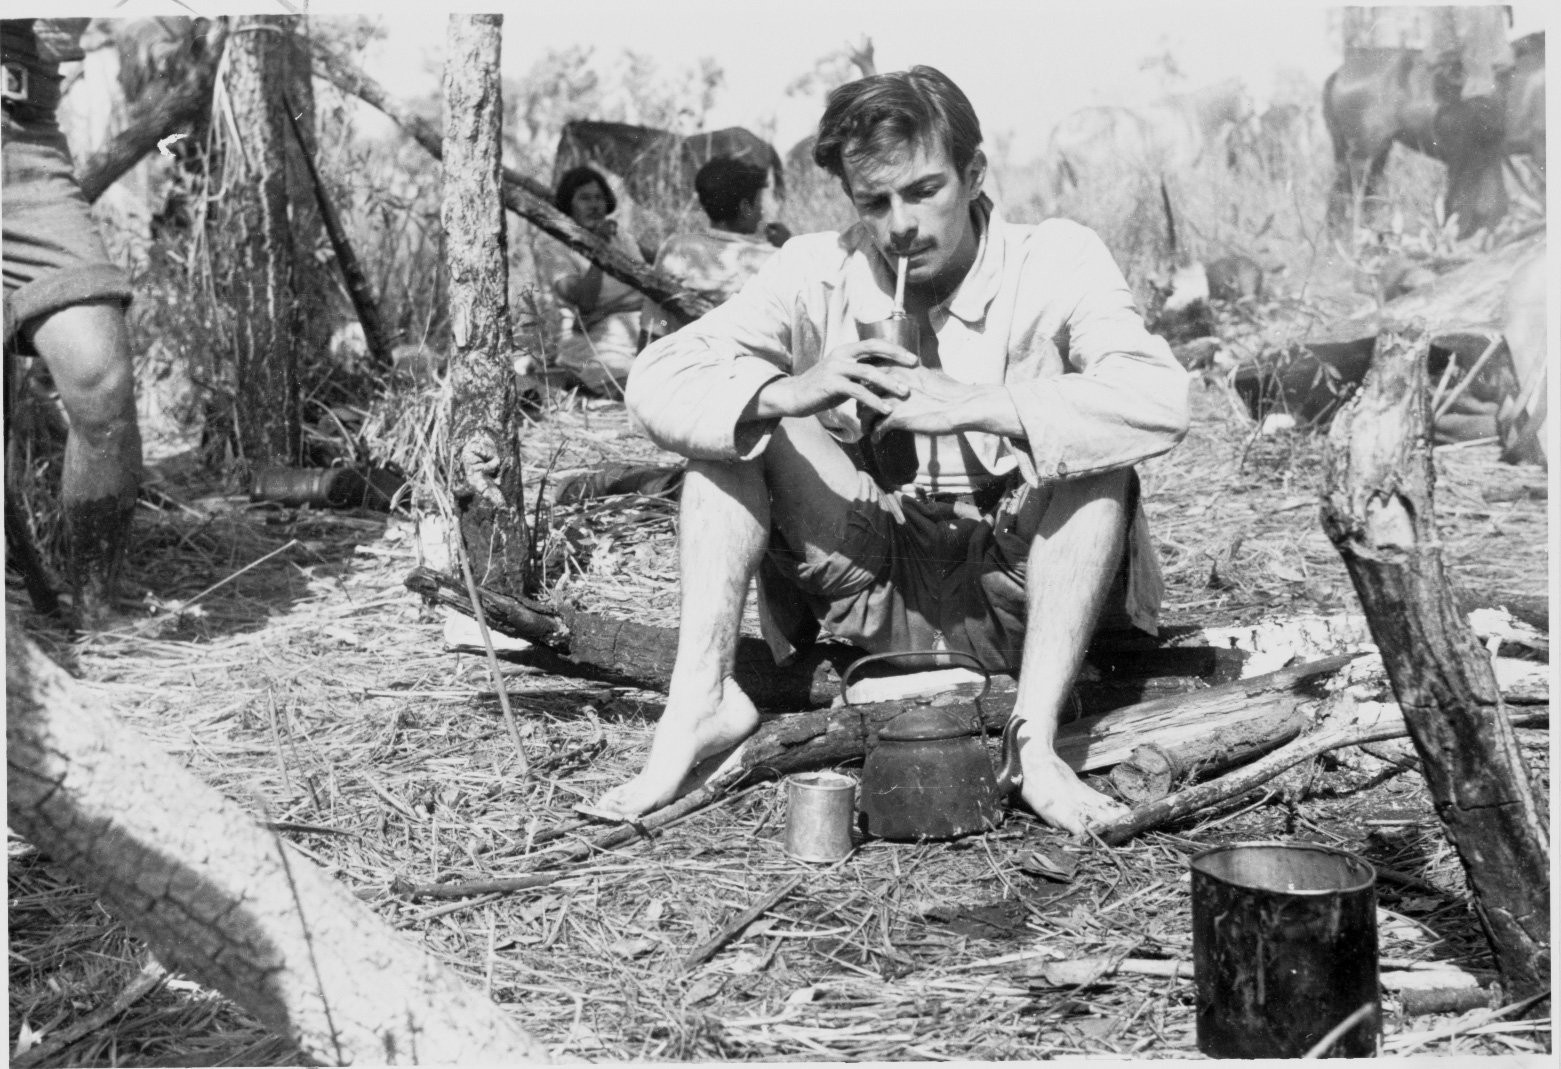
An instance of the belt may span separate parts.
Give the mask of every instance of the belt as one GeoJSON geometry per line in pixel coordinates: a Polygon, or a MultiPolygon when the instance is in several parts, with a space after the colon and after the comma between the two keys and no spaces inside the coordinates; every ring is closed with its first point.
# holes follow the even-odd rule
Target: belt
{"type": "Polygon", "coordinates": [[[915,489],[915,496],[917,500],[936,504],[969,506],[984,514],[993,510],[1011,487],[1011,479],[999,478],[974,491],[960,494],[927,492],[919,487],[915,489]]]}
{"type": "Polygon", "coordinates": [[[25,64],[6,60],[3,64],[3,86],[0,90],[0,101],[3,101],[4,110],[22,120],[50,115],[59,105],[60,95],[58,80],[39,76],[25,64]]]}

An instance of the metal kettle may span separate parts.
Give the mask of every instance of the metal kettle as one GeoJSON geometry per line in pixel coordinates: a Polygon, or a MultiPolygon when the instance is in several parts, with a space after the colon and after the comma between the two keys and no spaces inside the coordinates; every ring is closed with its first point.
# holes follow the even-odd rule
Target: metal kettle
{"type": "MultiPolygon", "coordinates": [[[[985,745],[980,703],[990,689],[990,676],[973,656],[955,651],[938,651],[938,655],[965,659],[986,677],[973,718],[950,706],[934,704],[937,696],[909,700],[906,708],[870,739],[861,777],[861,805],[870,835],[889,840],[951,839],[999,826],[1003,816],[997,778],[985,745]]],[[[927,657],[926,653],[906,652],[873,654],[856,660],[844,673],[843,688],[857,669],[871,662],[906,656],[927,657]]]]}

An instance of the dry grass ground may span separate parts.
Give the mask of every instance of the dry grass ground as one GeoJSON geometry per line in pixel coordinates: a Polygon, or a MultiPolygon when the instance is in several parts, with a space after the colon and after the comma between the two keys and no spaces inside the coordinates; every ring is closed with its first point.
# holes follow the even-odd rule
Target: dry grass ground
{"type": "MultiPolygon", "coordinates": [[[[1358,751],[1344,751],[1223,809],[1111,850],[1073,844],[1016,812],[997,833],[952,844],[865,843],[843,864],[814,868],[800,888],[705,964],[685,972],[682,959],[741,910],[802,868],[781,852],[784,788],[763,782],[654,836],[559,868],[558,882],[526,893],[415,901],[392,885],[520,874],[593,832],[570,809],[626,776],[645,755],[659,696],[507,667],[532,773],[521,776],[482,658],[444,651],[439,618],[400,586],[418,554],[409,518],[278,510],[195,484],[170,487],[185,505],[145,513],[129,576],[145,603],[120,630],[68,644],[35,621],[14,587],[6,605],[74,671],[109,692],[129,722],[262,819],[354,891],[406,937],[420,941],[512,1010],[557,1056],[593,1060],[980,1060],[1071,1056],[1196,1057],[1192,986],[1185,980],[1119,975],[1082,989],[1049,987],[1024,973],[1027,961],[1098,954],[1190,959],[1186,856],[1210,842],[1289,837],[1343,845],[1412,878],[1379,884],[1382,955],[1490,968],[1457,859],[1439,832],[1420,774],[1358,751]],[[1024,856],[1038,846],[1075,852],[1079,872],[1065,885],[1021,872],[1024,856]],[[274,556],[178,612],[198,593],[277,549],[274,556]]],[[[1316,523],[1318,439],[1297,434],[1255,440],[1219,385],[1195,386],[1193,431],[1181,449],[1144,466],[1148,505],[1166,567],[1171,621],[1236,622],[1353,605],[1346,575],[1316,523]]],[[[10,1039],[15,1065],[289,1064],[291,1052],[224,999],[180,978],[137,984],[149,955],[88,896],[61,880],[32,844],[9,842],[10,1039]]],[[[1498,464],[1490,446],[1438,450],[1438,506],[1448,561],[1459,582],[1493,594],[1544,592],[1546,485],[1540,472],[1498,464]]],[[[602,506],[552,518],[556,538],[570,531],[560,592],[588,606],[672,626],[676,602],[673,516],[664,506],[602,506]]],[[[527,431],[530,479],[607,459],[655,459],[617,406],[588,408],[564,399],[527,431]]],[[[1538,1052],[1548,1043],[1548,1023],[1465,1015],[1405,1018],[1388,1006],[1384,1049],[1459,1057],[1538,1052]]],[[[1548,732],[1522,731],[1528,756],[1548,786],[1548,732]]]]}
{"type": "MultiPolygon", "coordinates": [[[[401,586],[419,551],[410,516],[298,511],[250,504],[229,487],[170,470],[165,507],[144,511],[127,578],[143,601],[121,629],[71,643],[39,622],[8,578],[6,609],[71,669],[109,693],[128,721],[340,879],[406,937],[420,941],[513,1011],[561,1059],[982,1060],[1076,1056],[1195,1057],[1192,986],[1185,980],[1121,974],[1084,988],[1051,988],[1024,973],[1026,961],[1097,954],[1190,958],[1186,857],[1210,842],[1293,837],[1339,844],[1409,877],[1379,884],[1382,955],[1490,967],[1458,861],[1440,833],[1420,774],[1393,763],[1402,750],[1340,751],[1225,807],[1111,850],[1074,844],[1016,812],[997,833],[952,844],[864,843],[845,863],[820,869],[707,963],[684,971],[682,960],[744,908],[800,870],[781,850],[784,788],[760,782],[645,839],[558,867],[557,883],[518,894],[415,901],[397,882],[461,881],[530,872],[598,831],[572,812],[639,766],[660,708],[659,695],[506,666],[531,773],[522,776],[483,658],[444,650],[441,620],[401,586]],[[1071,883],[1049,883],[1020,870],[1035,847],[1075,852],[1079,869],[1071,883]]],[[[1316,521],[1320,441],[1296,432],[1258,439],[1219,383],[1194,387],[1194,427],[1182,447],[1143,466],[1146,501],[1167,577],[1167,622],[1246,623],[1302,611],[1343,612],[1356,604],[1343,568],[1316,521]]],[[[148,953],[85,893],[61,879],[31,843],[8,842],[9,1030],[13,1065],[289,1065],[297,1056],[224,999],[178,976],[147,982],[148,953]]],[[[1258,313],[1268,341],[1308,319],[1348,314],[1358,262],[1318,234],[1327,161],[1304,157],[1277,180],[1186,175],[1171,183],[1183,257],[1246,253],[1276,272],[1279,298],[1258,313]]],[[[1494,446],[1438,450],[1438,514],[1451,573],[1487,602],[1546,593],[1546,479],[1496,462],[1494,446]]],[[[549,518],[548,589],[584,607],[673,626],[676,610],[675,513],[663,502],[596,502],[549,518]]],[[[439,345],[448,331],[425,243],[437,224],[426,160],[326,156],[396,327],[439,345]]],[[[1047,200],[1044,177],[1008,173],[1006,214],[1022,222],[1060,211],[1098,227],[1140,294],[1170,259],[1159,201],[1134,184],[1047,200]]],[[[589,407],[561,397],[526,432],[529,502],[544,478],[607,460],[662,460],[615,406],[589,407]]],[[[1484,1013],[1407,1018],[1388,1005],[1385,1050],[1460,1058],[1541,1051],[1549,1044],[1549,1021],[1492,1020],[1484,1013]]],[[[152,269],[142,276],[145,347],[165,339],[176,356],[216,352],[210,306],[152,269]]],[[[407,462],[427,434],[429,398],[412,394],[369,414],[361,434],[379,457],[407,462]]],[[[1397,246],[1419,241],[1437,175],[1411,160],[1394,190],[1410,221],[1390,236],[1397,246]]],[[[799,185],[784,218],[798,232],[838,223],[842,204],[829,182],[799,185]]],[[[1525,752],[1548,789],[1549,732],[1524,730],[1525,752]]],[[[1233,349],[1254,345],[1251,319],[1221,324],[1233,349]]],[[[529,242],[514,240],[516,286],[528,284],[529,242]]]]}

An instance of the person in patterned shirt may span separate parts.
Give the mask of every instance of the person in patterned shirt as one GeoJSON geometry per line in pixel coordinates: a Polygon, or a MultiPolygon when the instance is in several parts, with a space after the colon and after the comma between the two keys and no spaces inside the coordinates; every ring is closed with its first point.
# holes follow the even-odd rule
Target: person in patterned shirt
{"type": "MultiPolygon", "coordinates": [[[[763,194],[769,180],[765,168],[723,155],[704,164],[695,176],[695,191],[710,223],[706,229],[672,235],[659,248],[654,267],[681,281],[685,287],[718,304],[732,297],[791,235],[782,223],[772,222],[762,228],[763,194]]],[[[642,314],[642,346],[686,324],[685,318],[648,300],[642,314]]]]}

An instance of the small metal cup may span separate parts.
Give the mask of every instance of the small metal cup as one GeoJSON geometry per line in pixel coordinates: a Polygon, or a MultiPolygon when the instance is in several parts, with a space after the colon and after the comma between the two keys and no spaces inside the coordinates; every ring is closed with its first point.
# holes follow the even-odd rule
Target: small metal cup
{"type": "Polygon", "coordinates": [[[919,355],[919,330],[916,320],[907,315],[899,314],[882,320],[858,323],[858,332],[861,339],[882,339],[901,346],[914,354],[919,355]]]}
{"type": "Polygon", "coordinates": [[[833,862],[845,858],[852,850],[852,826],[854,821],[856,782],[851,777],[832,772],[814,772],[790,776],[787,781],[787,813],[784,842],[785,853],[799,860],[813,862],[833,862]]]}
{"type": "MultiPolygon", "coordinates": [[[[888,432],[875,440],[872,435],[880,414],[860,402],[857,407],[858,419],[863,431],[862,452],[870,473],[883,489],[896,489],[914,480],[919,466],[914,435],[910,432],[901,430],[888,432]]],[[[919,329],[915,320],[901,313],[884,320],[857,323],[860,339],[882,339],[901,346],[919,357],[919,329]]]]}

